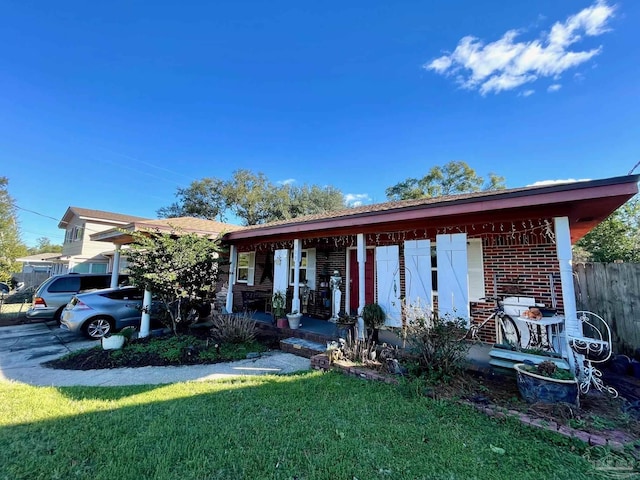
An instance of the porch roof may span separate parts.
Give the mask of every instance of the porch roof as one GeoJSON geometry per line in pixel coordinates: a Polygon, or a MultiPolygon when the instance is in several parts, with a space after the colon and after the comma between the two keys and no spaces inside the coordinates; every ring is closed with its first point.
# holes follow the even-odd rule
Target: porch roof
{"type": "Polygon", "coordinates": [[[178,217],[165,219],[134,221],[119,228],[114,228],[93,234],[89,237],[95,241],[105,241],[112,242],[116,244],[127,244],[133,241],[132,233],[144,231],[153,232],[153,231],[194,233],[212,238],[216,238],[222,233],[231,231],[242,227],[235,225],[214,221],[192,217],[178,217]]]}
{"type": "Polygon", "coordinates": [[[604,179],[518,188],[404,201],[388,202],[345,209],[338,211],[301,217],[295,219],[245,227],[226,233],[223,238],[226,243],[237,244],[260,241],[279,241],[297,238],[313,238],[360,233],[372,233],[397,229],[441,225],[445,221],[447,225],[489,221],[515,220],[537,215],[543,217],[565,216],[569,218],[572,242],[576,242],[637,193],[640,174],[604,179]]]}

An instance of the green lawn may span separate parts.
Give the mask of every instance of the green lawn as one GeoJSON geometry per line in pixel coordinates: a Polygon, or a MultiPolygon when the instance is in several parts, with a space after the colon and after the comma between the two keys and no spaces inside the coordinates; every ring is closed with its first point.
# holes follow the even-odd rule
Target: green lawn
{"type": "Polygon", "coordinates": [[[213,382],[172,384],[167,386],[47,388],[0,382],[0,479],[249,479],[407,479],[430,478],[463,479],[566,479],[599,478],[585,457],[595,452],[565,438],[522,426],[511,420],[494,420],[458,404],[407,395],[401,387],[363,381],[334,373],[311,372],[280,377],[248,377],[213,382]]]}

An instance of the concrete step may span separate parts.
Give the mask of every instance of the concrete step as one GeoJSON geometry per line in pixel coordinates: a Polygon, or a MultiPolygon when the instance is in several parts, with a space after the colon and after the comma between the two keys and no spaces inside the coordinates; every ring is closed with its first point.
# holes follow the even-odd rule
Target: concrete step
{"type": "Polygon", "coordinates": [[[290,353],[307,358],[310,358],[315,355],[326,351],[326,344],[311,341],[306,339],[294,337],[290,337],[280,341],[280,349],[285,352],[290,353]]]}

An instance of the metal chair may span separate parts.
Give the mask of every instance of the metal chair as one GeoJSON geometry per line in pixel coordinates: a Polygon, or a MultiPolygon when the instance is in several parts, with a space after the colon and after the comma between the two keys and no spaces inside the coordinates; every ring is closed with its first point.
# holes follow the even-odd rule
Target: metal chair
{"type": "Polygon", "coordinates": [[[583,394],[587,393],[592,385],[599,391],[611,394],[615,398],[619,396],[616,388],[605,386],[602,380],[602,372],[593,365],[606,362],[612,355],[611,340],[611,332],[609,327],[602,317],[592,312],[578,310],[577,315],[580,324],[582,336],[568,335],[567,340],[569,347],[573,353],[576,367],[576,376],[580,384],[580,389],[583,394]]]}

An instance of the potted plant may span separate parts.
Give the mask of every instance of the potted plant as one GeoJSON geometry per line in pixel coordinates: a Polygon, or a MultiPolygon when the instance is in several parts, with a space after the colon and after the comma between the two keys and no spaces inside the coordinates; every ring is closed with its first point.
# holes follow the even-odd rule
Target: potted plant
{"type": "Polygon", "coordinates": [[[302,316],[297,310],[295,310],[291,313],[286,315],[288,320],[290,330],[291,329],[298,329],[300,326],[300,320],[302,316]]]}
{"type": "Polygon", "coordinates": [[[135,327],[124,327],[121,331],[104,336],[101,340],[102,348],[105,350],[120,349],[132,338],[135,333],[135,327]]]}
{"type": "Polygon", "coordinates": [[[386,314],[380,305],[376,303],[365,304],[362,313],[362,317],[369,334],[372,338],[373,342],[378,342],[378,329],[383,325],[386,318],[386,314]]]}
{"type": "Polygon", "coordinates": [[[273,314],[277,324],[277,326],[281,328],[287,326],[282,322],[285,318],[286,297],[285,293],[281,291],[277,291],[273,293],[272,302],[273,314]]]}
{"type": "Polygon", "coordinates": [[[532,403],[540,402],[547,403],[557,403],[562,402],[579,406],[579,388],[577,380],[574,374],[569,370],[560,368],[552,361],[547,360],[536,365],[532,365],[521,363],[514,365],[517,375],[518,388],[522,396],[527,402],[532,403]]]}

